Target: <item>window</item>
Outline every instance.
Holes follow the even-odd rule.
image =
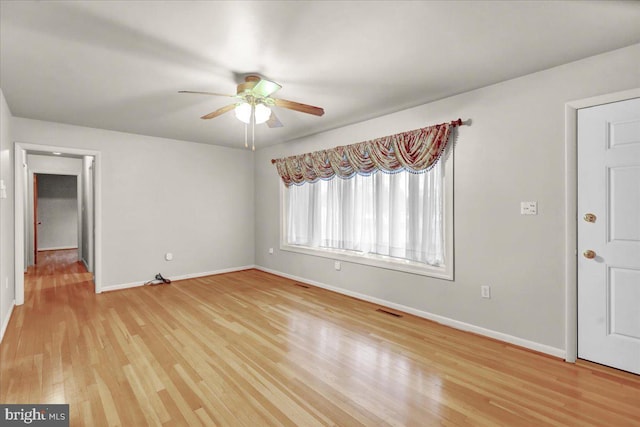
[[[442,278],[453,279],[453,183],[451,178],[453,174],[453,157],[437,162],[432,169],[425,173],[412,173],[404,170],[396,173],[377,172],[370,175],[357,175],[349,179],[334,178],[300,185],[282,186],[282,224],[281,249]]]

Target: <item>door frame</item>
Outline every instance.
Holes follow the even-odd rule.
[[[32,204],[33,217],[31,222],[33,223],[33,253],[34,265],[37,265],[38,258],[37,254],[38,250],[38,195],[38,180],[37,173],[31,173],[33,176],[33,197],[33,206]],[[28,180],[27,183],[28,186]]]
[[[579,109],[617,102],[640,97],[640,88],[628,90],[567,102],[565,106],[565,237],[565,362],[576,363],[578,352],[578,337],[577,333],[578,323],[578,304],[577,300],[578,282],[578,268],[577,263],[578,249],[577,244],[578,234],[577,230],[578,222],[577,201],[578,197],[577,178],[577,155],[578,141],[577,128],[578,120],[577,116]]]
[[[15,252],[15,305],[24,305],[25,242],[25,192],[26,186],[24,168],[24,155],[29,153],[58,152],[65,154],[81,156],[91,156],[95,159],[94,168],[94,276],[95,293],[102,293],[102,287],[102,173],[101,152],[92,150],[17,142],[14,142],[14,198]]]

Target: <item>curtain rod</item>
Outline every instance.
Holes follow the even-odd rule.
[[[449,123],[452,126],[457,126],[468,125],[467,121],[464,121],[460,118],[456,119],[458,120],[454,120]],[[274,164],[276,163],[276,159],[271,159],[271,163]]]

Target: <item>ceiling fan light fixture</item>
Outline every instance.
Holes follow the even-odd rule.
[[[251,108],[250,104],[246,103],[239,103],[235,108],[235,115],[237,119],[247,124],[250,122],[251,114]]]
[[[236,118],[246,124],[250,124],[251,120],[252,106],[248,103],[244,102],[239,104],[235,108],[235,112]],[[257,103],[255,106],[255,124],[259,124],[264,123],[268,120],[271,115],[271,109],[265,105],[261,103]]]
[[[265,123],[270,118],[271,114],[271,109],[265,105],[263,104],[257,104],[255,107],[255,123],[258,124]]]

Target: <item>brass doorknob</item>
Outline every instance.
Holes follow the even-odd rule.
[[[583,256],[588,259],[592,259],[596,257],[596,253],[592,250],[587,250],[583,252]]]

